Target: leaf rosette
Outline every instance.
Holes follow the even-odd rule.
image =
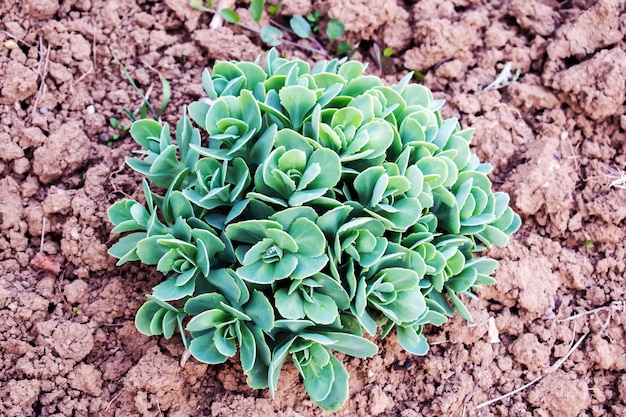
[[[316,217],[314,210],[288,209],[271,216],[270,220],[249,220],[231,224],[226,227],[225,234],[232,241],[240,243],[237,248],[235,253],[241,265],[236,271],[239,276],[248,282],[259,284],[271,284],[276,281],[288,278],[293,279],[301,279],[306,278],[322,270],[328,262],[328,258],[325,253],[326,247],[326,239],[317,225],[310,219]]]
[[[215,365],[238,355],[251,386],[276,392],[280,371],[286,359],[291,357],[312,400],[327,410],[336,411],[348,398],[348,373],[333,352],[364,358],[376,354],[376,346],[362,335],[387,337],[394,331],[402,348],[421,356],[429,351],[424,326],[444,324],[455,312],[472,320],[463,300],[481,286],[493,284],[497,261],[476,254],[489,245],[504,246],[521,223],[506,194],[494,191],[488,176],[491,166],[481,162],[469,149],[474,129],[462,129],[456,119],[443,119],[439,111],[444,101],[434,99],[429,88],[411,83],[411,73],[389,87],[378,77],[365,74],[365,66],[358,62],[334,59],[311,66],[302,60],[281,58],[276,50],[269,51],[262,66],[255,62],[219,62],[201,74],[206,97],[185,107],[172,139],[168,126],[152,120],[139,120],[131,126],[130,135],[143,148],[126,163],[144,176],[142,202],[128,199],[113,203],[108,212],[115,233],[125,233],[108,251],[121,264],[135,260],[154,267],[164,275],[137,313],[135,323],[141,333],[169,338],[178,332],[187,350],[198,360]]]

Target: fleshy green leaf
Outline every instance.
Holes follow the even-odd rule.
[[[219,364],[224,362],[229,358],[219,352],[214,342],[214,332],[210,332],[208,333],[194,338],[189,345],[189,349],[194,357],[200,361],[209,364]]]
[[[331,18],[328,23],[326,30],[326,33],[329,39],[332,40],[339,39],[343,35],[344,31],[344,24],[340,20],[335,18]]]
[[[317,404],[325,410],[331,412],[337,411],[344,405],[348,398],[349,391],[348,382],[349,375],[340,361],[331,355],[330,360],[330,365],[332,366],[334,379],[330,392],[323,400],[317,402]]]
[[[239,15],[233,10],[229,8],[224,8],[220,10],[220,14],[222,18],[230,23],[234,23],[235,24],[239,23],[240,19]]]
[[[409,352],[418,355],[422,356],[426,354],[429,350],[429,346],[426,339],[422,334],[417,332],[413,327],[409,326],[407,327],[397,326],[396,330],[398,341],[403,348]]]
[[[260,35],[262,40],[266,43],[271,46],[279,46],[282,42],[281,40],[283,36],[282,32],[278,29],[274,27],[270,26],[263,26],[260,31]]]
[[[303,17],[299,15],[294,15],[290,20],[290,26],[293,31],[301,38],[309,38],[311,35],[311,27],[308,21]]]

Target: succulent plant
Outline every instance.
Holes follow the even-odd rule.
[[[147,178],[143,182],[144,204],[129,199],[114,203],[108,211],[115,233],[129,232],[109,249],[119,264],[139,260],[165,274],[136,315],[136,327],[144,334],[171,337],[178,330],[186,347],[197,360],[212,364],[222,363],[237,353],[251,386],[276,392],[280,371],[286,359],[291,357],[311,398],[327,410],[338,410],[348,398],[348,374],[333,351],[363,358],[376,354],[376,346],[364,334],[387,336],[393,329],[405,350],[423,356],[429,349],[423,330],[424,325],[442,325],[456,310],[468,320],[472,319],[462,300],[481,285],[493,284],[496,261],[475,254],[489,245],[506,245],[509,236],[520,227],[520,219],[508,205],[508,195],[492,191],[488,164],[481,163],[469,148],[474,129],[461,129],[456,119],[442,120],[438,109],[444,104],[425,87],[410,83],[411,73],[394,86],[386,86],[378,77],[364,74],[365,66],[358,62],[333,59],[311,67],[304,61],[283,59],[272,49],[261,66],[256,62],[218,62],[203,74],[203,85],[208,98],[184,108],[172,142],[169,125],[146,119],[134,122],[129,134],[143,149],[127,163]]]

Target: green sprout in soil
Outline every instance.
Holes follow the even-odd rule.
[[[112,49],[110,51],[114,60],[119,66],[122,73],[133,88],[141,98],[141,105],[134,112],[126,108],[121,109],[131,122],[141,119],[146,119],[150,113],[155,119],[160,120],[170,102],[171,94],[170,84],[162,73],[152,68],[158,75],[162,88],[161,105],[158,109],[151,103],[150,98],[152,90],[152,85],[150,85],[146,93],[139,87],[126,68]],[[110,135],[107,142],[107,146],[111,146],[115,142],[126,137],[129,132],[131,125],[125,123],[114,117],[109,117],[109,123],[116,133]]]
[[[275,47],[285,44],[319,54],[327,58],[331,57],[325,46],[318,40],[322,18],[321,12],[317,11],[310,13],[305,17],[300,15],[291,16],[288,21],[280,22],[275,18],[281,4],[267,6],[267,13],[270,17],[269,24],[261,26],[260,30],[242,23],[240,15],[233,9],[226,7],[215,8],[212,0],[189,0],[190,6],[202,11],[218,15],[227,22],[237,25],[251,32],[256,33],[268,46]],[[331,18],[327,21],[324,33],[330,45],[335,41],[341,38],[344,32],[344,25],[339,19]],[[266,8],[266,0],[251,0],[248,11],[254,22],[260,23]],[[343,55],[352,52],[356,47],[344,40],[336,46],[337,55]],[[290,35],[298,39],[305,39],[311,42],[314,46],[303,44],[289,39]]]
[[[126,163],[146,177],[142,184],[145,203],[127,199],[115,203],[107,210],[115,232],[126,234],[108,250],[121,265],[131,260],[154,266],[165,276],[136,314],[136,326],[143,334],[171,337],[178,331],[187,350],[199,361],[216,365],[238,355],[249,386],[277,393],[282,365],[290,357],[301,376],[310,398],[326,410],[338,410],[348,398],[348,373],[335,353],[364,358],[377,354],[377,347],[369,338],[395,333],[401,346],[412,354],[425,355],[430,347],[422,331],[426,325],[443,325],[456,311],[465,319],[472,320],[463,300],[482,285],[492,285],[497,261],[475,255],[489,245],[503,246],[520,225],[520,217],[511,210],[507,194],[492,191],[489,164],[481,163],[469,148],[474,129],[461,129],[456,119],[443,119],[438,111],[444,102],[433,99],[430,89],[410,82],[411,73],[394,86],[386,86],[378,77],[364,74],[365,66],[358,62],[333,59],[311,67],[305,61],[280,58],[276,50],[270,50],[263,65],[249,62],[216,62],[211,72],[204,70],[202,80],[207,97],[184,108],[172,138],[169,125],[146,119],[134,122],[129,132],[142,149]]]

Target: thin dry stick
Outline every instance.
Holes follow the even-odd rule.
[[[499,401],[507,398],[517,393],[522,391],[536,383],[544,377],[544,376],[557,370],[579,346],[589,333],[589,331],[581,336],[579,340],[575,343],[565,356],[557,361],[545,373],[536,378],[530,382],[511,392],[491,400],[484,402],[480,404],[476,407],[477,410]]]
[[[611,319],[614,311],[619,311],[621,310],[626,311],[626,300],[621,301],[614,301],[608,306],[604,306],[593,309],[576,314],[564,319],[557,320],[557,323],[562,323],[576,319],[590,314],[594,314],[596,318],[599,322],[602,329],[602,333],[607,329]],[[603,322],[598,315],[598,313],[603,311],[608,312],[606,320]]]
[[[43,252],[44,241],[45,231],[46,219],[44,216],[42,219],[42,228],[40,244],[40,251],[38,252]]]
[[[3,33],[11,38],[17,42],[21,44],[30,48],[37,46],[29,44],[8,31],[2,30],[1,29],[0,33]]]
[[[40,60],[38,64],[38,68],[37,73],[40,78],[40,82],[38,90],[31,115],[31,118],[36,111],[39,103],[41,99],[45,94],[45,80],[47,76],[48,70],[50,52],[51,48],[45,46],[41,37],[40,36],[39,48],[40,56]]]
[[[100,415],[102,415],[102,413],[106,412],[115,400],[123,393],[126,388],[125,385],[110,401]]]

